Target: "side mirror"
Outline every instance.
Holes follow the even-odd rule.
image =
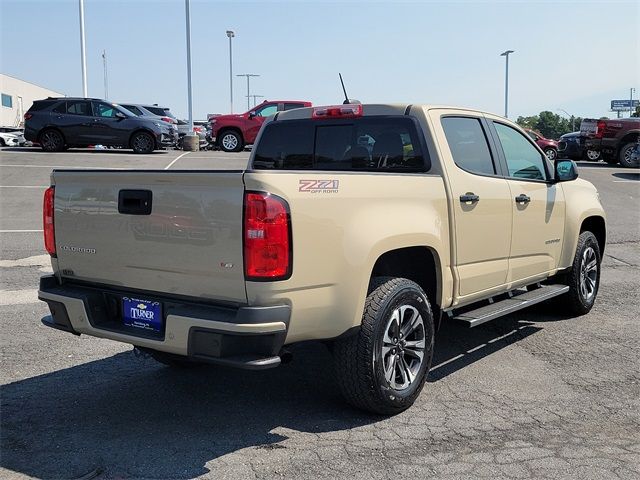
[[[254,112],[256,111],[251,111],[249,114],[249,119],[252,119],[258,115]]]
[[[569,159],[557,159],[554,164],[554,182],[562,182],[575,180],[578,176],[577,166],[576,166],[575,162]]]
[[[122,120],[122,119],[126,119],[127,117],[124,113],[120,112],[116,112],[115,115],[115,117]]]

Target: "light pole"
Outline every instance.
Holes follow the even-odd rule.
[[[250,78],[253,77],[257,77],[261,76],[257,74],[253,74],[247,73],[249,74],[241,74],[235,75],[241,77],[246,77],[247,79],[247,110],[251,110],[250,101]]]
[[[506,61],[505,78],[505,112],[504,114],[505,118],[508,118],[508,86],[509,64],[509,55],[515,52],[512,50],[508,50],[500,54],[500,56],[505,56]]]
[[[83,95],[84,99],[88,97],[87,83],[86,62],[86,50],[85,39],[84,16],[84,0],[79,0],[79,10],[80,32],[81,56],[82,79]]]
[[[568,116],[570,117],[572,124],[572,132],[576,131],[575,130],[575,117],[567,112],[566,110],[562,109],[557,109],[558,111],[563,112]]]
[[[233,113],[233,83],[232,76],[233,78],[232,57],[232,39],[235,35],[234,31],[228,30],[227,29],[226,34],[229,39],[229,64],[230,98],[230,113]]]
[[[256,98],[264,98],[264,96],[263,95],[251,94],[250,96],[253,100],[253,105],[255,108],[256,104]]]
[[[631,87],[633,88],[630,88],[630,118],[633,114],[634,109],[633,106],[633,93],[635,92],[635,88]]]
[[[105,100],[108,100],[108,80],[107,65],[106,50],[103,50],[102,58],[103,60],[103,68],[104,90],[104,96]]]
[[[191,46],[190,23],[190,0],[185,0],[186,26],[186,35],[187,57],[187,78],[188,86],[187,84],[188,92],[188,122],[189,126],[188,135],[193,135],[193,122],[192,99],[191,65]]]

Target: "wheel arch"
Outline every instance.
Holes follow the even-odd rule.
[[[436,250],[425,246],[408,246],[387,251],[381,254],[377,259],[371,271],[370,280],[379,276],[386,276],[406,278],[415,282],[424,290],[432,306],[436,328],[440,327],[442,277],[439,256]]]
[[[640,136],[640,132],[638,131],[631,131],[626,134],[619,142],[618,151],[620,151],[625,145],[629,143],[633,143],[637,142],[637,141]]]
[[[219,145],[220,139],[226,132],[232,131],[238,134],[244,144],[244,140],[245,142],[244,136],[241,129],[239,127],[235,126],[223,126],[225,127],[221,127],[217,134],[216,139],[216,141]]]
[[[154,143],[154,150],[158,149],[158,146],[156,138],[154,133],[150,130],[146,128],[140,127],[132,131],[129,137],[127,145],[128,148],[132,148],[132,140],[135,135],[142,132],[149,134],[151,136]]]
[[[46,131],[50,130],[54,130],[58,132],[62,137],[66,146],[67,142],[67,139],[65,135],[59,127],[54,125],[47,125],[40,130],[37,135],[37,139],[38,143],[42,143],[40,141],[42,136]]]
[[[589,231],[593,233],[597,240],[600,251],[601,257],[604,253],[606,242],[606,227],[604,218],[600,216],[591,216],[583,219],[580,229],[580,233],[585,231]]]

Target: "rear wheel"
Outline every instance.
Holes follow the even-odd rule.
[[[155,143],[153,137],[149,134],[145,132],[138,132],[132,137],[131,142],[131,146],[135,153],[144,154],[150,153],[154,151]]]
[[[583,315],[589,312],[593,306],[599,289],[601,255],[599,245],[596,238],[592,232],[585,231],[580,234],[572,267],[566,278],[566,284],[570,287],[569,291],[566,295],[567,301],[561,304],[566,312],[575,315]]]
[[[50,129],[42,132],[39,139],[39,142],[43,150],[49,152],[58,152],[63,150],[65,146],[64,138],[60,132],[56,130]]]
[[[375,413],[387,415],[399,413],[412,405],[422,390],[431,364],[434,342],[434,325],[432,311],[424,291],[414,282],[404,278],[378,277],[373,279],[365,304],[361,327],[357,334],[335,341],[333,350],[337,381],[346,400],[355,407]]]
[[[634,158],[633,154],[636,146],[636,142],[631,142],[633,143],[628,143],[622,146],[619,153],[619,162],[623,167],[630,168],[634,168],[640,166],[640,162],[637,157]]]
[[[244,143],[242,138],[240,134],[232,130],[222,131],[218,142],[221,149],[226,152],[236,152],[240,151],[244,147]]]

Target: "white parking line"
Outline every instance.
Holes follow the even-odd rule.
[[[164,170],[167,170],[172,166],[181,158],[187,155],[192,152],[185,152],[177,157],[164,168]]]
[[[48,186],[30,186],[26,185],[20,186],[15,186],[8,185],[10,186],[4,185],[0,185],[0,188],[24,188],[41,189],[45,188],[44,189],[48,188]]]
[[[613,183],[636,183],[640,184],[640,180],[613,180]]]
[[[41,233],[44,231],[42,230],[0,230],[0,233]]]

